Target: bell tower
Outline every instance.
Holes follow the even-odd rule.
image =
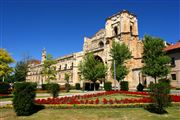
[[[46,51],[45,47],[42,51],[41,63],[43,63],[46,59]]]
[[[110,38],[119,39],[120,41],[124,41],[126,43],[130,40],[137,38],[136,39],[138,38],[138,25],[136,15],[133,14],[126,10],[124,10],[120,12],[111,16],[112,17],[107,18],[105,27],[106,31],[106,38]]]

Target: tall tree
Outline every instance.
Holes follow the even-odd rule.
[[[85,80],[91,80],[94,84],[94,92],[95,90],[95,84],[98,79],[100,79],[105,78],[107,70],[106,66],[100,61],[95,59],[93,54],[91,53],[90,53],[86,55],[83,61],[81,61],[81,63],[79,65],[79,69],[81,73],[81,74]]]
[[[128,73],[128,69],[125,64],[126,60],[130,59],[131,57],[132,59],[131,53],[128,48],[124,43],[121,44],[117,42],[113,41],[111,51],[110,49],[110,53],[113,59],[111,70],[114,76],[114,63],[115,61],[116,73],[116,78],[118,82],[119,84],[121,80],[122,81]],[[118,86],[119,90],[120,88],[120,83]]]
[[[14,62],[14,60],[6,50],[2,49],[0,49],[0,79],[3,80],[4,80],[4,78],[13,72],[13,68],[9,66],[11,65],[10,64]]]
[[[152,77],[155,79],[155,84],[158,77],[162,77],[167,76],[167,75],[170,71],[170,67],[169,64],[171,60],[170,57],[167,56],[164,50],[165,47],[164,42],[163,40],[159,38],[153,37],[146,35],[144,38],[146,39],[143,41],[144,45],[144,51],[143,58],[144,64],[143,69],[143,73]]]
[[[41,72],[42,74],[46,79],[48,83],[52,80],[55,80],[56,78],[57,71],[56,70],[56,66],[54,66],[57,62],[53,59],[52,55],[48,54],[47,57],[42,66],[42,71]]]
[[[16,81],[20,82],[25,81],[27,76],[28,70],[28,61],[25,61],[24,60],[17,62],[17,63],[15,67],[14,76],[14,81]]]

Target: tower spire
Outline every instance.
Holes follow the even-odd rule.
[[[43,63],[46,59],[46,50],[47,49],[43,48],[42,53],[41,63]]]

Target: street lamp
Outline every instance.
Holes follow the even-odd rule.
[[[116,67],[115,58],[114,60],[114,85],[116,91]]]

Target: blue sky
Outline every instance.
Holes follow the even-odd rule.
[[[0,0],[0,9],[1,25],[0,37],[1,39],[0,46],[8,50],[16,61],[20,60],[25,53],[36,59],[41,59],[41,50],[45,47],[48,53],[52,54],[56,58],[60,56],[77,52],[82,50],[84,36],[90,37],[98,31],[99,29],[104,28],[106,18],[124,9],[128,10],[133,13],[137,15],[138,19],[139,34],[141,39],[145,34],[149,34],[155,36],[160,37],[169,42],[175,43],[176,41],[180,39],[180,0]]]

